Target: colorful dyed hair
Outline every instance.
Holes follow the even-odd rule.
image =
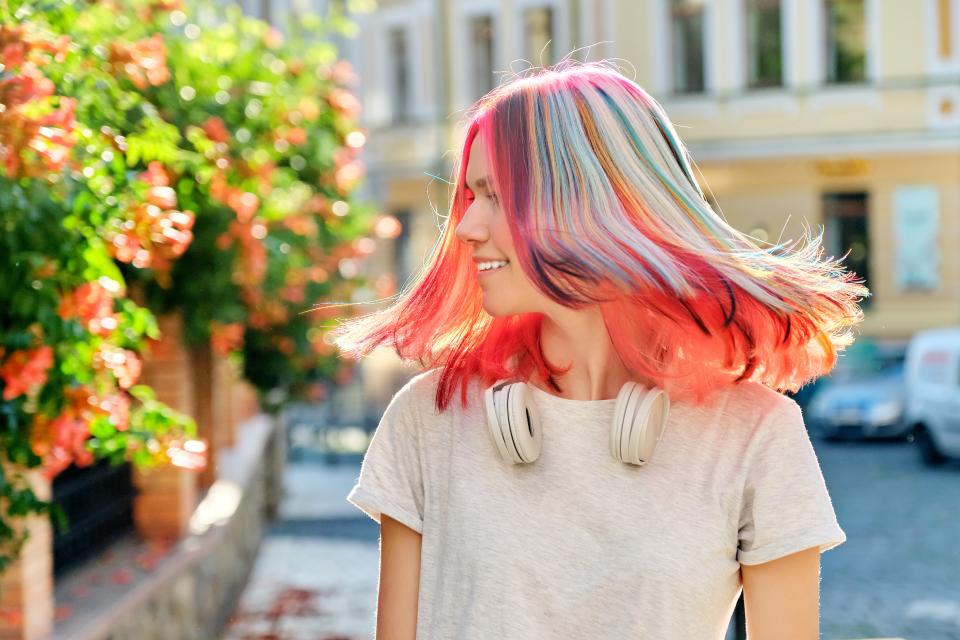
[[[598,304],[610,337],[625,366],[640,379],[665,389],[672,398],[704,403],[720,388],[750,379],[780,391],[792,390],[832,369],[838,352],[853,341],[853,327],[863,319],[858,302],[870,293],[836,258],[822,258],[821,238],[807,230],[801,242],[765,246],[733,228],[711,208],[694,176],[689,155],[662,107],[643,89],[606,64],[566,61],[550,69],[531,71],[496,88],[471,108],[448,217],[428,262],[388,308],[343,323],[332,332],[333,341],[347,356],[361,358],[378,346],[392,346],[401,358],[428,368],[443,367],[436,396],[437,409],[444,411],[458,386],[465,407],[469,382],[477,377],[485,386],[501,378],[529,379],[535,369],[544,378],[565,371],[546,361],[538,345],[542,313],[492,317],[483,308],[470,248],[454,232],[466,209],[465,172],[472,142],[481,135],[489,152],[493,183],[509,225],[521,268],[546,296],[572,309]]]

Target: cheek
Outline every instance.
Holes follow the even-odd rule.
[[[514,245],[510,229],[506,222],[501,216],[497,216],[491,224],[491,233],[498,248],[506,254],[512,261],[515,257]]]

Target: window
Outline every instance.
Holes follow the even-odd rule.
[[[531,8],[524,11],[524,46],[526,59],[536,66],[545,66],[553,63],[555,44],[553,40],[553,10],[547,6],[538,8]]]
[[[852,83],[866,81],[865,6],[863,0],[825,0],[825,34],[826,38],[825,57],[825,78],[828,83]]]
[[[395,27],[390,30],[388,35],[390,80],[391,84],[391,100],[392,116],[394,123],[405,123],[410,121],[410,98],[409,53],[407,31],[402,27]]]
[[[747,79],[748,87],[755,88],[779,86],[783,85],[782,62],[781,0],[746,0],[747,70]]]
[[[491,16],[478,16],[471,18],[469,26],[472,57],[471,61],[471,71],[473,98],[478,98],[491,90],[494,85],[494,58],[493,35],[493,20]]]
[[[673,90],[677,93],[699,93],[705,90],[704,74],[704,0],[670,0],[670,24],[672,59]]]
[[[869,256],[868,195],[862,192],[853,193],[829,193],[824,195],[823,204],[825,233],[824,240],[826,252],[835,257],[847,256],[843,262],[847,269],[855,273],[859,279],[863,279],[866,286],[870,288]],[[867,298],[860,303],[864,307],[868,307],[872,298]]]

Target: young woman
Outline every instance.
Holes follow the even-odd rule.
[[[751,640],[818,639],[819,553],[844,541],[797,403],[777,392],[794,388],[830,370],[862,316],[858,303],[868,292],[834,259],[823,259],[818,237],[787,245],[765,246],[728,225],[709,205],[693,174],[688,154],[660,105],[634,83],[605,64],[568,62],[514,79],[489,93],[471,110],[449,215],[430,261],[392,306],[338,327],[336,344],[355,358],[382,344],[426,368],[394,396],[373,438],[349,500],[382,525],[377,639],[604,638],[721,639],[742,588]]]

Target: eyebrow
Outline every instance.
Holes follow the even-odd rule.
[[[492,183],[490,176],[483,176],[474,183],[472,188],[468,182],[466,186],[472,190],[486,189],[491,181]]]

